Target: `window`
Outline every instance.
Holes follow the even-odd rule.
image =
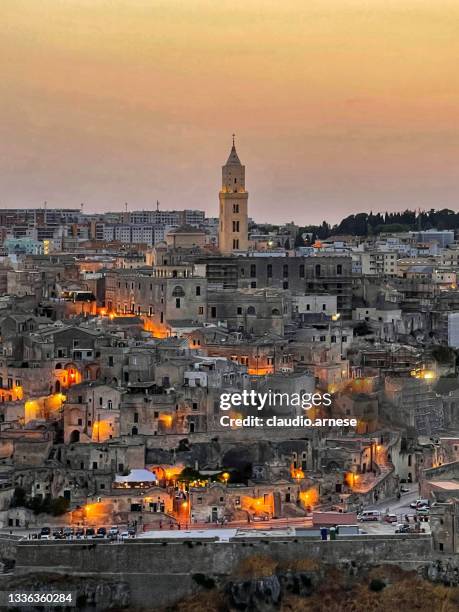
[[[242,307],[237,307],[237,315],[242,315]]]
[[[316,277],[320,277],[321,273],[321,268],[320,264],[316,264],[318,265],[315,265],[315,275]]]
[[[233,249],[239,249],[239,241],[238,239],[234,239],[233,242]]]
[[[342,264],[338,264],[337,267],[337,275],[342,275]]]
[[[250,284],[250,286],[252,289],[256,289],[257,286],[256,281],[252,281]]]
[[[182,287],[180,286],[175,286],[172,292],[172,296],[175,297],[184,297],[185,295],[185,293]]]
[[[304,278],[305,276],[305,268],[304,264],[301,264],[299,267],[299,276],[300,278]]]
[[[109,356],[108,361],[108,363],[109,367],[113,367],[114,363],[114,359],[113,356]]]
[[[288,278],[289,274],[289,269],[288,264],[284,264],[283,267],[283,276],[284,278]]]
[[[239,213],[239,204],[233,204],[233,213]]]
[[[267,276],[268,278],[272,278],[273,272],[272,264],[268,264],[267,267]]]
[[[175,303],[176,308],[179,309],[180,309],[181,305],[181,300],[180,298],[176,298]]]
[[[255,308],[253,306],[249,306],[247,309],[247,315],[255,315],[256,313]]]
[[[133,421],[134,423],[138,423],[139,421],[139,415],[136,411],[133,416]]]
[[[233,228],[233,232],[239,232],[239,221],[233,221],[232,224]]]
[[[216,318],[217,316],[217,308],[214,306],[212,306],[211,309],[211,318]]]
[[[196,296],[200,296],[201,294],[201,288],[200,286],[196,286]]]
[[[283,289],[286,290],[289,288],[289,284],[288,281],[283,281]]]
[[[198,313],[199,315],[203,315],[204,313],[204,308],[203,306],[199,306],[198,309]]]
[[[102,406],[103,404],[103,398],[101,395],[99,398],[99,406]]]
[[[250,277],[252,278],[256,278],[257,274],[256,268],[256,264],[251,264],[250,269]]]

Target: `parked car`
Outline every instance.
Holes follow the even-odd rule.
[[[387,514],[383,517],[383,521],[387,523],[397,523],[397,521],[398,519],[396,514]]]
[[[254,522],[268,521],[269,520],[269,516],[267,515],[255,515],[251,517]]]
[[[40,531],[40,534],[41,536],[48,535],[48,536],[51,535],[51,531],[50,527],[42,527]]]
[[[119,530],[117,526],[112,526],[109,530],[109,535],[111,536],[115,536],[119,534]]]
[[[67,527],[63,529],[63,535],[67,538],[72,537],[74,534],[74,529],[69,527]]]
[[[99,527],[97,530],[95,537],[99,539],[105,538],[107,534],[107,531],[105,527]]]
[[[121,532],[120,536],[122,540],[127,539],[131,536],[130,535],[128,531],[125,531]]]
[[[409,525],[405,524],[397,524],[396,526],[395,533],[410,533],[414,532],[413,528]]]
[[[128,528],[128,532],[129,536],[130,537],[134,538],[136,535],[136,529],[131,527],[132,528]]]
[[[75,534],[76,538],[81,539],[83,536],[84,538],[84,533],[85,533],[83,528],[77,528],[75,532]]]
[[[400,488],[400,493],[409,493],[410,491],[411,490],[407,487],[402,485]]]
[[[419,506],[416,510],[416,514],[421,516],[425,516],[429,515],[429,512],[430,510],[428,506]]]
[[[93,528],[86,528],[85,535],[86,537],[93,538],[95,535],[95,529]]]
[[[410,503],[410,507],[414,509],[418,508],[420,506],[429,506],[429,500],[420,498]]]
[[[357,518],[358,520],[363,522],[374,521],[378,521],[380,520],[381,512],[376,510],[365,510],[360,513]]]

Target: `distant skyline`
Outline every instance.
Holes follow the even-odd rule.
[[[217,217],[221,169],[229,153],[233,131],[240,160],[246,167],[246,183],[249,194],[249,215],[259,222],[334,223],[348,214],[360,212],[446,207],[459,211],[459,43],[457,37],[459,3],[453,0],[308,0],[219,0],[1,0],[0,15],[0,208],[52,206],[76,208],[84,201],[86,211],[124,210],[124,201],[131,209],[154,208],[158,199],[162,209],[200,208]]]

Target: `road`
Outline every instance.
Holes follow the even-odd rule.
[[[312,516],[306,517],[298,517],[275,519],[247,523],[247,521],[237,521],[221,525],[206,523],[190,524],[182,524],[181,529],[176,528],[172,531],[178,532],[187,530],[232,529],[241,528],[259,530],[274,528],[297,527],[312,527]],[[368,505],[363,509],[377,509],[383,514],[389,513],[396,514],[398,518],[398,522],[405,522],[405,515],[410,516],[410,522],[413,522],[414,511],[409,505],[419,497],[418,484],[413,484],[405,485],[411,492],[403,494],[400,500],[396,498],[381,501],[376,504]],[[360,523],[360,525],[367,533],[394,533],[396,526],[381,521],[379,522],[370,522]],[[0,533],[11,533],[28,538],[30,534],[40,532],[39,528],[27,529],[0,529]],[[426,521],[420,525],[430,533],[429,525]],[[161,532],[166,532],[170,531],[166,522]]]

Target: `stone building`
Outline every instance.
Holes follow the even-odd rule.
[[[241,163],[237,154],[233,138],[233,145],[228,160],[222,168],[222,187],[219,194],[219,250],[225,254],[248,251],[248,193],[245,188],[245,167]]]

